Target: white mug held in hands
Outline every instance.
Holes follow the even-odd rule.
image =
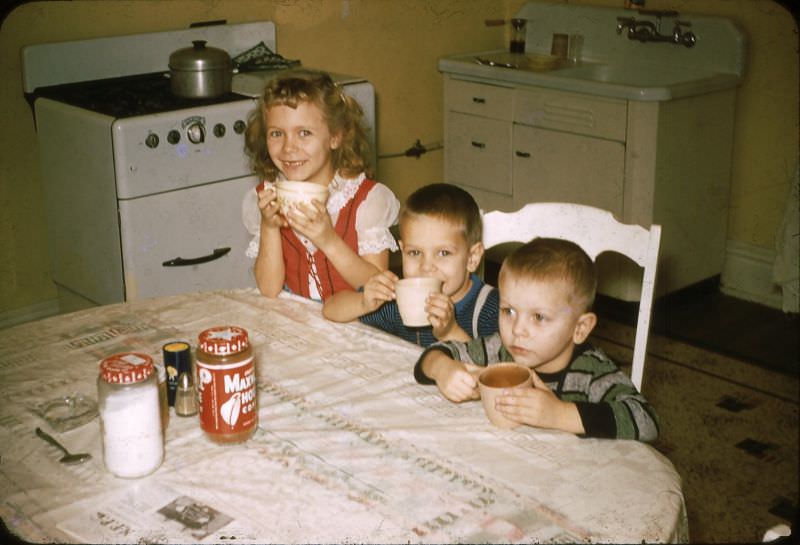
[[[395,286],[396,302],[404,325],[411,327],[418,327],[430,325],[427,313],[425,309],[427,296],[431,293],[437,293],[441,291],[442,285],[442,280],[431,277],[412,277],[398,280]]]
[[[323,204],[327,202],[329,191],[327,187],[313,182],[297,181],[277,181],[275,185],[276,187],[276,197],[280,212],[285,216],[290,208],[300,203],[311,205],[312,201],[316,200]]]

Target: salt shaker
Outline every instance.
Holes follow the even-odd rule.
[[[194,416],[198,411],[195,388],[191,376],[186,372],[182,372],[178,379],[178,386],[175,399],[175,413],[179,416]]]
[[[127,352],[115,354],[104,359],[100,363],[97,384],[101,431],[105,466],[114,475],[125,478],[136,478],[150,474],[160,466],[163,460],[164,450],[158,383],[154,363],[151,357],[143,353]]]

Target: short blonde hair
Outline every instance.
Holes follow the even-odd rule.
[[[522,279],[542,281],[561,281],[566,283],[569,289],[569,302],[578,306],[580,312],[589,312],[594,304],[597,285],[597,275],[594,263],[580,246],[570,241],[553,238],[536,238],[514,250],[505,259],[501,267],[499,278],[506,274],[510,274]]]
[[[482,241],[482,220],[479,207],[470,193],[452,184],[438,183],[424,186],[413,192],[406,200],[399,213],[399,223],[401,231],[404,220],[418,215],[422,215],[440,219],[457,226],[461,229],[468,246],[472,246],[476,243]]]
[[[343,92],[341,87],[326,73],[312,70],[293,70],[268,82],[258,102],[258,106],[250,116],[245,137],[246,152],[249,156],[251,168],[263,179],[276,181],[279,170],[270,157],[267,149],[266,118],[268,110],[274,106],[283,105],[295,108],[302,103],[310,103],[319,107],[332,135],[339,135],[342,141],[337,149],[332,150],[331,157],[333,168],[345,177],[354,177],[363,172],[371,175],[369,162],[370,148],[365,128],[362,123],[363,112],[359,104],[354,99]]]

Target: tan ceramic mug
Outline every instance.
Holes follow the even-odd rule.
[[[518,426],[519,424],[501,415],[495,408],[495,400],[504,390],[514,388],[530,388],[532,384],[532,377],[531,370],[526,366],[510,362],[493,364],[481,371],[478,377],[478,384],[482,402],[486,414],[491,423],[500,428],[510,429]]]
[[[396,302],[404,325],[411,327],[418,327],[430,325],[427,312],[425,310],[425,302],[429,294],[441,291],[442,281],[439,279],[431,277],[414,277],[400,279],[395,285]]]

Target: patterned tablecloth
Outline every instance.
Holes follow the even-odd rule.
[[[435,387],[415,384],[411,370],[421,349],[361,324],[333,324],[322,319],[319,304],[286,295],[270,300],[249,289],[167,297],[101,307],[0,330],[0,514],[9,529],[26,540],[100,543],[395,542],[686,542],[689,536],[680,478],[669,461],[648,445],[630,441],[581,439],[569,434],[523,427],[510,431],[497,429],[487,422],[479,402],[454,404],[441,397]],[[247,443],[221,447],[204,438],[196,417],[169,416],[164,464],[152,475],[134,480],[117,479],[103,468],[98,419],[58,434],[30,409],[46,399],[77,393],[96,398],[97,363],[104,357],[119,351],[143,351],[161,362],[161,346],[169,340],[187,340],[195,347],[198,332],[215,325],[239,325],[249,330],[257,357],[259,429]],[[57,462],[62,454],[33,434],[36,425],[54,433],[70,450],[92,452],[92,461],[70,467]]]

